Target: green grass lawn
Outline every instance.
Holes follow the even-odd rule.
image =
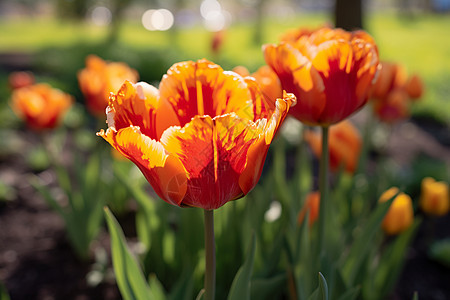
[[[426,93],[421,102],[416,103],[413,110],[415,114],[429,116],[448,123],[450,119],[450,103],[449,99],[450,89],[450,40],[447,32],[450,27],[450,18],[444,15],[423,15],[411,17],[401,17],[395,14],[376,14],[367,16],[366,24],[367,29],[374,37],[378,45],[381,59],[402,63],[410,73],[416,72],[423,77],[426,85]],[[185,29],[179,28],[176,33],[160,32],[148,32],[138,21],[124,23],[119,34],[118,44],[107,44],[103,46],[115,49],[124,59],[136,68],[140,61],[126,50],[120,48],[135,49],[140,56],[152,50],[163,52],[169,51],[173,55],[166,59],[172,63],[180,60],[197,59],[204,57],[219,63],[226,69],[239,65],[245,65],[252,71],[264,63],[260,44],[255,44],[253,39],[254,27],[253,23],[244,23],[234,24],[226,33],[222,51],[219,57],[214,57],[209,49],[212,34],[199,27]],[[61,47],[66,50],[75,45],[94,44],[105,41],[108,35],[107,28],[97,27],[84,23],[76,23],[64,22],[52,19],[29,19],[21,20],[0,21],[0,52],[38,52],[44,49]],[[331,21],[326,14],[301,14],[294,18],[286,19],[282,22],[271,19],[266,20],[264,26],[263,43],[276,42],[280,34],[286,29],[302,26],[314,27]]]

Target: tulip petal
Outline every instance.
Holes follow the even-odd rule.
[[[229,201],[243,196],[243,192],[238,184],[240,175],[245,168],[248,149],[263,130],[251,121],[244,120],[232,113],[214,118],[207,116],[197,116],[182,128],[178,127],[172,127],[165,131],[161,138],[161,142],[168,153],[178,158],[188,173],[187,192],[182,204],[209,209],[216,209]]]
[[[325,96],[323,92],[324,88],[322,79],[316,70],[312,66],[306,57],[301,54],[299,50],[295,48],[291,45],[286,43],[281,43],[278,45],[265,45],[264,50],[264,54],[266,62],[277,74],[282,84],[283,89],[289,93],[294,93],[298,98],[298,104],[291,112],[293,116],[306,122],[314,123],[321,114],[325,106]]]
[[[294,95],[285,93],[283,99],[277,99],[275,105],[276,107],[269,120],[263,119],[258,120],[255,124],[258,129],[259,133],[258,139],[251,145],[248,151],[248,155],[246,166],[239,179],[239,185],[245,195],[255,186],[261,175],[265,159],[270,145],[274,137],[288,113],[290,107],[295,105],[296,100]]]
[[[132,126],[138,126],[141,132],[145,135],[153,139],[156,139],[156,128],[155,124],[156,120],[155,116],[156,110],[159,104],[159,91],[154,87],[146,83],[142,82],[136,84],[126,81],[122,86],[116,95],[111,96],[107,112],[108,126],[118,130]]]
[[[171,125],[179,125],[183,126],[191,121],[192,118],[197,115],[208,115],[213,117],[231,112],[235,112],[240,118],[253,119],[251,96],[243,78],[239,75],[233,72],[224,72],[221,67],[205,59],[196,62],[190,61],[174,64],[168,71],[161,81],[160,86],[161,98],[172,106],[173,110],[177,115],[179,122],[175,122]]]
[[[143,134],[137,126],[131,126],[117,131],[111,127],[107,131],[101,130],[97,135],[101,136],[123,155],[136,164],[150,183],[158,195],[167,202],[179,206],[186,192],[186,173],[182,165],[178,159],[171,155],[167,155],[162,144]]]

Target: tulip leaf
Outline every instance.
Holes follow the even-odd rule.
[[[338,299],[339,300],[353,300],[357,299],[361,289],[360,286],[357,286],[349,289],[341,295]]]
[[[238,271],[232,283],[230,291],[227,300],[249,300],[251,293],[251,276],[253,271],[254,255],[255,257],[256,239],[255,234],[253,234],[251,239],[249,248],[246,259],[242,267]]]
[[[286,284],[286,273],[281,273],[283,274],[276,275],[270,278],[260,278],[252,280],[251,285],[251,299],[275,299],[274,294],[281,289],[279,288]]]
[[[131,254],[126,244],[124,235],[117,221],[108,208],[105,208],[105,214],[111,238],[111,245],[112,259],[117,282],[120,291],[122,296],[125,300],[161,300],[166,299],[161,294],[157,286],[153,289],[149,287],[141,270],[137,263]]]
[[[325,278],[319,271],[319,287],[312,293],[308,299],[309,300],[328,300],[328,286]]]
[[[347,285],[352,286],[355,279],[365,258],[371,249],[372,245],[371,241],[372,241],[379,230],[383,219],[387,212],[391,204],[397,195],[395,195],[390,199],[383,203],[379,203],[361,231],[350,250],[342,270],[344,278],[346,279]]]
[[[378,268],[375,275],[375,289],[379,295],[379,298],[384,298],[389,292],[393,286],[395,284],[404,262],[404,258],[406,250],[410,243],[421,221],[420,219],[416,219],[410,228],[396,238],[392,245],[386,250],[382,257]],[[373,291],[368,292],[373,296]]]

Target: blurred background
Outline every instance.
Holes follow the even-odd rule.
[[[75,97],[75,105],[64,121],[69,129],[80,129],[83,123],[90,125],[82,130],[72,130],[74,143],[88,149],[100,141],[93,134],[105,126],[103,119],[100,123],[87,113],[77,79],[77,73],[84,68],[86,56],[93,53],[108,61],[121,61],[138,71],[140,80],[156,86],[169,67],[176,62],[206,58],[221,65],[226,71],[242,64],[252,73],[265,64],[261,47],[264,43],[276,43],[282,33],[289,29],[304,27],[313,29],[326,24],[351,30],[361,28],[369,32],[377,43],[381,60],[401,64],[409,74],[418,74],[424,83],[424,95],[411,106],[411,117],[406,121],[374,132],[373,145],[378,152],[390,156],[397,171],[391,174],[394,180],[405,182],[408,193],[418,196],[421,177],[449,178],[450,150],[450,0],[232,0],[226,1],[144,0],[0,0],[0,283],[5,283],[16,299],[120,299],[114,281],[108,280],[106,258],[97,253],[94,264],[80,264],[68,245],[61,242],[64,225],[24,179],[24,174],[41,172],[49,166],[38,147],[39,140],[27,131],[10,106],[11,87],[8,78],[12,71],[32,71],[36,82],[46,82]],[[395,291],[393,299],[404,299],[402,295],[410,295],[411,290],[423,288],[424,299],[448,299],[449,268],[442,265],[430,263],[421,251],[420,245],[426,238],[419,230],[416,252],[410,254],[410,259]],[[449,238],[449,216],[432,224],[438,238]],[[135,217],[126,210],[118,217],[122,224]],[[103,232],[97,242],[107,249],[107,234]],[[124,226],[126,236],[135,237],[135,229]],[[91,274],[94,278],[86,282],[86,274]],[[18,152],[35,149],[23,155]],[[418,284],[413,287],[407,286],[413,281]],[[94,279],[100,272],[103,277]],[[96,267],[103,270],[95,273]]]

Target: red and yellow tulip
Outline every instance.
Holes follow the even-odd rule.
[[[249,72],[246,68],[242,66],[238,66],[233,69],[233,71],[244,77],[249,76],[253,77],[259,85],[264,95],[271,101],[282,97],[283,93],[282,87],[280,82],[275,72],[269,67],[265,65],[260,67],[257,71],[251,74]]]
[[[226,72],[219,66],[204,59],[196,62],[188,61],[175,64],[168,71],[161,81],[159,89],[142,82],[135,84],[126,81],[117,94],[111,97],[107,111],[108,130],[97,133],[115,148],[138,166],[159,196],[167,202],[175,205],[199,207],[209,210],[219,208],[227,202],[241,197],[251,190],[259,179],[267,151],[272,140],[295,100],[295,95],[284,94],[283,98],[269,101],[264,97],[257,84],[252,78],[244,78],[233,72]]]
[[[382,228],[386,234],[391,235],[395,235],[400,233],[406,230],[412,225],[414,217],[414,213],[411,199],[409,195],[403,193],[399,193],[395,198],[392,203],[382,222]],[[399,191],[397,187],[392,187],[384,192],[380,197],[379,202],[382,203],[387,201],[396,195]]]
[[[421,189],[420,206],[423,212],[429,215],[438,216],[442,216],[448,213],[450,209],[449,188],[448,183],[435,181],[436,180],[430,177],[427,177],[422,180]]]
[[[352,173],[356,170],[362,146],[362,140],[358,130],[350,121],[346,120],[330,127],[329,132],[329,164],[331,170],[336,171],[342,165],[344,166],[346,171]],[[321,137],[319,133],[311,130],[306,130],[304,134],[304,139],[310,146],[314,154],[317,158],[321,157],[322,150]]]
[[[111,93],[116,93],[126,79],[134,83],[138,81],[138,72],[132,69],[124,63],[118,62],[107,62],[95,55],[89,55],[86,59],[86,68],[82,69],[78,74],[78,80],[80,88],[85,98],[88,110],[95,116],[104,116],[105,110],[108,105],[108,100]]]
[[[12,107],[16,114],[24,120],[30,128],[37,130],[51,129],[57,126],[59,121],[72,104],[74,98],[58,89],[52,88],[49,84],[42,84],[27,86],[14,90],[12,94]]]
[[[328,126],[340,122],[362,107],[368,101],[368,93],[378,68],[378,50],[372,37],[363,31],[349,32],[339,29],[325,27],[314,31],[301,33],[295,42],[291,38],[278,44],[268,44],[263,46],[264,56],[267,64],[273,69],[280,79],[283,89],[289,92],[294,93],[298,101],[297,105],[289,112],[297,119],[307,124],[312,125]]]

